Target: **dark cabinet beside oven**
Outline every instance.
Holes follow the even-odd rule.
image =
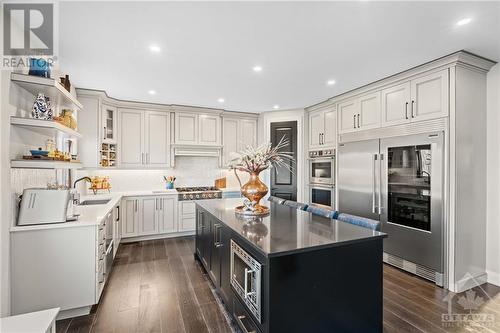
[[[230,250],[231,230],[209,214],[198,208],[197,210],[196,237],[196,254],[222,297],[224,302],[228,304],[232,301],[232,297],[230,283]]]

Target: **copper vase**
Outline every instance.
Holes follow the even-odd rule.
[[[255,206],[260,206],[260,201],[268,192],[268,187],[261,181],[259,177],[259,173],[254,172],[250,174],[250,178],[246,184],[241,187],[241,192],[243,196],[250,200],[250,202],[255,202]]]

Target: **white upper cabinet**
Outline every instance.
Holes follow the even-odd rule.
[[[337,119],[336,112],[332,110],[324,112],[324,130],[322,140],[322,144],[325,145],[331,146],[335,146],[336,142],[337,128]]]
[[[120,136],[119,153],[120,167],[139,167],[144,165],[144,151],[143,149],[144,145],[143,141],[144,137],[144,112],[140,110],[120,109],[119,116]]]
[[[409,122],[410,116],[409,111],[410,113],[410,82],[407,82],[382,90],[382,124],[385,126],[400,124]]]
[[[156,112],[150,111],[145,113],[145,124],[146,128],[145,135],[145,155],[146,153],[145,161],[148,166],[153,167],[169,167],[169,150],[170,118],[170,114],[166,112]]]
[[[237,157],[236,153],[242,151],[248,146],[255,146],[257,143],[257,119],[233,118],[224,117],[223,122],[223,149],[224,165],[228,165],[233,158]]]
[[[238,129],[239,119],[228,118],[224,118],[223,123],[223,147],[224,165],[228,165],[231,160],[237,156],[233,153],[239,152],[238,141]]]
[[[448,89],[449,85],[448,70],[442,70],[442,71],[431,74],[411,81],[411,115],[414,120],[423,120],[444,117],[448,115],[448,106],[449,94]]]
[[[175,112],[175,144],[194,145],[221,146],[221,118],[217,115],[211,115],[182,112]]]
[[[220,137],[221,133],[220,126],[220,116],[204,115],[199,115],[199,140],[198,144],[203,145],[220,145],[221,142]]]
[[[170,131],[170,114],[167,112],[124,109],[119,109],[120,144],[118,145],[119,153],[120,167],[127,168],[143,167],[156,168],[169,167]]]
[[[257,119],[241,119],[239,123],[240,127],[239,132],[240,133],[238,142],[240,151],[244,149],[248,146],[257,146]]]
[[[309,114],[309,148],[313,149],[314,148],[318,148],[321,144],[321,136],[324,130],[324,117],[323,112],[317,112]]]
[[[340,133],[347,133],[357,131],[407,123],[444,117],[448,116],[449,101],[449,76],[448,69],[415,78],[409,81],[388,87],[380,91],[361,96],[338,104],[340,127]]]
[[[331,109],[328,110],[316,111],[309,113],[309,149],[321,148],[325,146],[334,146],[336,141],[336,111]]]
[[[380,127],[380,113],[381,107],[380,96],[380,92],[372,93],[371,94],[365,95],[359,98],[358,103],[359,108],[357,116],[357,129],[369,129],[376,128]]]
[[[345,133],[352,132],[356,131],[357,127],[358,102],[356,98],[351,100],[347,101],[338,104],[337,110],[339,114],[340,133]]]
[[[101,116],[102,122],[101,120],[102,130],[102,142],[107,143],[116,143],[117,139],[116,134],[117,130],[117,108],[115,107],[104,104],[102,104],[101,111]]]

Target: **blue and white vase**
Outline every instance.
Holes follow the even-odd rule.
[[[33,118],[47,120],[52,120],[53,116],[53,112],[51,107],[50,104],[49,98],[44,95],[45,94],[39,93],[36,98],[32,108],[32,114]]]

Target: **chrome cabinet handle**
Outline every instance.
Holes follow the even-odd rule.
[[[248,288],[248,275],[254,273],[254,270],[250,270],[247,268],[245,268],[244,279],[244,297],[245,299],[252,295],[254,293],[250,291],[249,293]]]
[[[406,102],[405,105],[405,118],[408,119],[408,104],[410,103]]]
[[[353,119],[354,123],[353,128],[356,128],[356,114],[354,114]]]
[[[217,248],[222,246],[222,244],[220,242],[220,237],[218,237],[218,231],[220,230],[221,226],[220,224],[215,224],[214,227],[214,247],[216,247]]]
[[[357,128],[360,128],[360,114],[356,115],[358,116],[357,121]]]
[[[412,100],[411,113],[412,118],[416,117],[415,116],[415,102],[416,101]]]
[[[380,165],[379,182],[378,201],[378,214],[382,214],[382,205],[381,201],[382,183],[381,179],[382,175],[382,165],[384,157],[384,155],[382,154],[380,154]]]
[[[375,199],[376,193],[375,195],[376,189],[376,168],[377,158],[377,154],[373,154],[373,172],[372,174],[373,178],[372,197],[372,213],[376,214],[376,203],[375,205],[376,197]]]
[[[244,315],[238,315],[237,314],[236,319],[239,325],[238,326],[242,329],[244,333],[256,333],[256,331],[254,330],[249,331],[245,326],[242,321],[242,320],[246,319],[246,316]]]

